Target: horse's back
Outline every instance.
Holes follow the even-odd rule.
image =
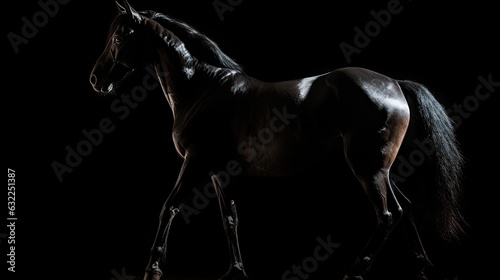
[[[351,127],[385,125],[390,120],[396,121],[400,119],[405,122],[409,116],[409,108],[404,94],[398,84],[398,81],[380,73],[363,68],[355,67],[347,67],[334,70],[325,76],[325,85],[329,90],[329,94],[334,95],[335,104],[336,118],[340,118],[341,122],[339,124],[341,130],[345,130]]]
[[[252,127],[250,134],[244,133],[243,137],[238,137],[240,155],[244,155],[251,168],[258,168],[261,174],[266,169],[272,173],[293,173],[305,163],[317,161],[321,157],[332,152],[334,142],[337,137],[357,134],[358,138],[379,136],[380,131],[403,127],[403,135],[408,123],[409,112],[405,97],[396,80],[373,71],[361,68],[350,67],[338,69],[322,75],[296,80],[276,83],[269,87],[252,103],[260,105],[250,107],[260,113],[249,119],[248,125],[238,121],[237,127]],[[253,143],[247,139],[256,139]]]

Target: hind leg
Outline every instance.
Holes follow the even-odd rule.
[[[403,211],[398,202],[391,193],[390,185],[388,183],[388,179],[385,171],[381,170],[378,174],[373,176],[374,182],[370,184],[364,184],[364,188],[374,207],[377,218],[377,225],[375,230],[370,239],[358,257],[355,263],[351,269],[346,275],[344,279],[360,279],[369,272],[372,263],[396,224],[402,217]]]
[[[392,190],[389,178],[389,170],[396,156],[406,128],[403,126],[404,129],[390,131],[389,129],[351,131],[343,135],[345,152],[346,159],[354,174],[360,182],[364,189],[374,208],[377,219],[377,226],[372,236],[358,257],[355,263],[344,279],[363,279],[362,277],[367,274],[374,259],[394,227],[404,213]]]
[[[412,211],[411,201],[401,192],[394,182],[392,182],[392,188],[394,191],[396,196],[399,197],[404,209],[404,215],[401,221],[408,239],[412,244],[412,245],[416,260],[417,279],[422,280],[428,279],[425,274],[425,268],[433,266],[429,259],[423,245],[416,226]]]

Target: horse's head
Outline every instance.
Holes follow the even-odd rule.
[[[114,20],[110,27],[105,48],[103,52],[96,62],[90,76],[90,82],[94,90],[101,93],[108,93],[112,91],[126,78],[136,69],[146,66],[150,59],[151,52],[147,34],[144,24],[145,19],[142,15],[132,8],[128,2],[124,0],[124,6],[117,3],[119,14]]]

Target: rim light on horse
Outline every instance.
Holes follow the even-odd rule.
[[[119,84],[137,69],[150,65],[155,69],[163,91],[174,115],[173,140],[176,149],[184,161],[176,183],[166,201],[160,215],[160,222],[145,275],[144,280],[159,280],[163,272],[168,234],[174,219],[192,193],[192,188],[211,180],[216,192],[229,245],[230,269],[221,279],[247,279],[240,252],[237,231],[238,220],[235,203],[224,196],[221,178],[214,174],[232,160],[239,163],[243,174],[259,176],[280,176],[294,174],[329,153],[333,141],[341,136],[344,146],[345,159],[372,203],[379,222],[373,235],[344,279],[360,279],[367,274],[373,260],[396,223],[401,221],[413,245],[413,249],[420,265],[417,272],[418,279],[425,279],[424,268],[430,264],[412,217],[410,202],[390,178],[390,169],[401,149],[418,139],[425,139],[434,149],[433,159],[435,170],[429,183],[435,200],[431,201],[437,230],[444,239],[452,241],[460,238],[464,224],[460,211],[460,180],[463,161],[451,122],[443,108],[425,87],[415,82],[396,80],[367,69],[352,67],[339,69],[317,76],[273,83],[261,81],[247,75],[237,63],[223,53],[213,41],[185,23],[153,11],[135,11],[126,0],[122,5],[117,3],[119,12],[110,27],[105,49],[97,61],[90,76],[90,82],[95,92],[104,93],[115,91]],[[264,147],[256,148],[244,144],[271,125],[278,131]],[[406,132],[418,127],[419,135],[411,135]]]

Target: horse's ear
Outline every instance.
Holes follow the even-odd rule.
[[[127,0],[123,0],[123,6],[116,2],[118,9],[121,13],[125,13],[129,15],[135,22],[140,23],[142,20],[142,18],[140,14],[129,4]]]
[[[121,5],[118,1],[115,1],[117,8],[119,13],[126,13],[126,11],[125,7]]]

